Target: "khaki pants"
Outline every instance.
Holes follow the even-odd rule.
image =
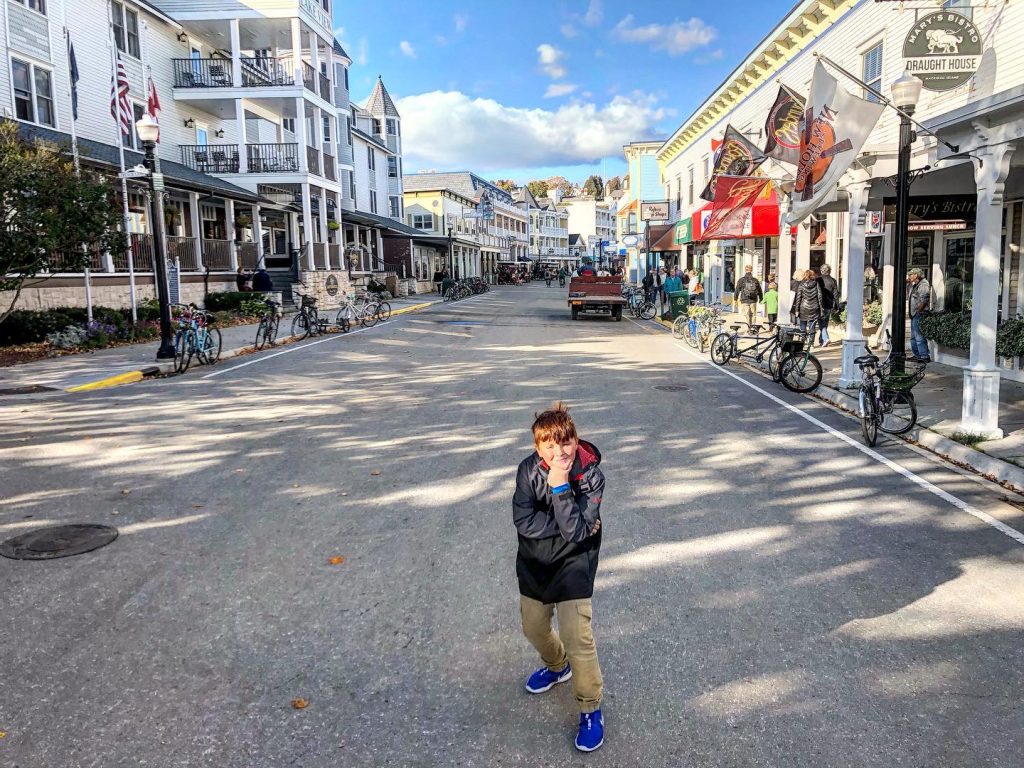
[[[744,318],[749,325],[754,325],[757,318],[757,309],[758,305],[755,303],[743,303],[741,306],[741,311]]]
[[[571,600],[554,604],[546,604],[521,595],[520,606],[524,635],[538,651],[545,665],[552,671],[561,671],[568,660],[572,666],[572,688],[581,712],[589,713],[601,708],[603,681],[591,627],[592,613],[592,604],[590,599]],[[551,622],[556,609],[558,618],[558,634],[553,630]]]

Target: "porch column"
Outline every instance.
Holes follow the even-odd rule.
[[[257,259],[257,267],[265,268],[265,261],[266,254],[263,247],[263,237],[261,221],[261,213],[260,206],[254,203],[251,208],[252,216],[252,227]]]
[[[310,63],[314,70],[316,75],[320,74],[319,40],[314,33],[310,33],[310,42],[309,46],[310,54]],[[319,94],[318,82],[314,84],[314,89]]]
[[[807,271],[810,267],[810,247],[811,243],[810,224],[810,216],[798,225],[797,234],[797,239],[796,262],[794,266],[794,270]]]
[[[229,20],[230,34],[230,43],[232,55],[232,85],[236,88],[242,87],[242,74],[241,59],[242,53],[240,39],[240,22],[238,18],[233,18]]]
[[[305,99],[300,97],[295,99],[295,107],[296,111],[295,122],[296,139],[298,146],[298,157],[299,169],[301,173],[306,174],[309,172],[306,148],[308,144],[307,127],[305,115]]]
[[[289,228],[289,235],[291,248],[299,248],[301,251],[301,244],[299,240],[298,217],[294,212],[289,212],[287,219]]]
[[[224,201],[225,209],[225,231],[226,237],[229,243],[229,249],[230,267],[232,271],[237,271],[239,264],[237,249],[237,244],[235,240],[236,229],[234,223],[235,216],[234,211],[234,201],[226,197]]]
[[[303,88],[302,71],[302,60],[301,23],[298,17],[292,17],[291,22],[292,70],[293,80],[294,84]]]
[[[198,270],[203,271],[203,259],[201,221],[199,207],[199,194],[196,192],[189,192],[189,198],[190,224],[196,252],[196,261]]]
[[[843,351],[842,366],[839,384],[842,388],[857,386],[861,379],[859,367],[853,362],[856,358],[866,353],[865,340],[863,333],[863,305],[865,236],[867,205],[871,182],[860,182],[846,187],[849,195],[845,247],[843,275],[847,298],[847,312],[846,333],[842,345]]]
[[[303,229],[304,241],[302,245],[306,259],[306,269],[309,271],[315,271],[315,265],[313,251],[311,244],[313,240],[312,213],[309,184],[304,183],[301,188],[303,225]]]
[[[239,173],[248,173],[248,158],[244,100],[240,98],[235,100],[235,119],[238,126],[239,154]]]
[[[962,414],[960,432],[984,435],[986,439],[1000,439],[1004,434],[998,426],[1000,376],[995,353],[999,299],[999,275],[1004,187],[1015,145],[1008,143],[987,146],[976,151],[974,158],[977,189],[977,216],[976,223],[970,364],[964,371]]]
[[[319,239],[321,243],[329,243],[329,235],[327,215],[327,197],[328,191],[322,188],[319,198]],[[328,254],[328,266],[329,264],[329,252]]]
[[[790,196],[779,194],[779,203],[780,223],[778,241],[778,254],[776,271],[779,299],[779,317],[783,319],[782,322],[788,322],[792,303],[792,289],[791,278],[794,267],[792,263],[792,242],[791,227],[787,220],[790,207]]]
[[[376,261],[382,270],[384,270],[383,260],[384,256],[382,230],[380,229],[373,230],[376,242],[376,251],[377,257]],[[373,267],[371,266],[371,272]]]

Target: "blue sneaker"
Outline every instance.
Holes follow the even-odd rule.
[[[584,752],[592,752],[602,746],[604,737],[603,718],[600,708],[592,713],[581,713],[579,728],[575,743],[577,749]]]
[[[533,694],[539,694],[548,691],[555,685],[571,679],[572,673],[570,664],[567,662],[563,670],[557,672],[553,672],[546,667],[539,669],[532,674],[525,685],[526,690]]]

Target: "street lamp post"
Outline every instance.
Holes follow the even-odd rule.
[[[911,146],[916,139],[916,132],[912,129],[911,117],[915,110],[923,85],[919,78],[905,72],[891,86],[893,102],[901,111],[897,175],[895,180],[896,196],[896,220],[894,226],[894,256],[893,260],[894,276],[892,318],[892,350],[893,370],[902,373],[905,359],[907,298],[906,291],[909,209],[909,193],[912,180],[909,168]]]
[[[449,220],[447,228],[449,251],[450,272],[449,274],[452,279],[454,279],[455,273],[455,258],[453,246],[453,223]]]
[[[136,122],[136,129],[145,151],[145,166],[149,170],[150,214],[154,251],[154,268],[160,315],[160,345],[156,354],[157,359],[174,359],[175,353],[171,324],[170,304],[166,264],[166,246],[164,238],[162,210],[163,181],[158,158],[154,152],[159,133],[158,122],[148,113],[144,113],[141,119]]]

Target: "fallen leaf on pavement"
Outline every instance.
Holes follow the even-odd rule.
[[[378,470],[373,470],[371,473],[372,476],[378,476],[382,473]]]
[[[242,468],[238,468],[233,471],[236,473],[243,473],[245,470]]]
[[[329,559],[329,563],[333,565],[339,565],[345,563],[345,558],[342,556],[334,556]]]
[[[200,509],[204,507],[204,505],[202,504],[193,504],[192,507],[194,509]]]
[[[348,495],[347,492],[341,492],[340,496],[346,496]]]
[[[131,493],[131,489],[122,489],[121,492],[122,495],[125,496],[129,495]]]
[[[299,710],[307,708],[309,704],[308,700],[304,698],[296,698],[292,700],[291,704],[294,709],[299,709]]]

